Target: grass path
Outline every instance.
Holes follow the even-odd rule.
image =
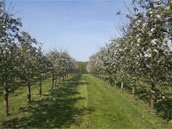
[[[90,75],[77,75],[57,86],[53,91],[49,90],[51,87],[51,81],[49,80],[44,81],[43,86],[43,91],[44,95],[41,96],[37,95],[38,91],[38,87],[36,83],[32,88],[32,98],[33,102],[31,104],[27,104],[26,99],[26,87],[23,87],[17,90],[12,94],[10,94],[10,111],[11,115],[7,117],[0,117],[0,128],[58,128],[83,129],[85,128],[90,129],[94,129],[98,128],[101,129],[124,128],[164,128],[171,127],[165,121],[158,117],[153,113],[149,112],[147,106],[141,101],[136,101],[130,98],[130,97],[127,93],[121,94],[118,88],[112,87],[98,79]],[[2,106],[2,100],[1,98],[0,103]]]
[[[92,76],[88,75],[84,75],[89,81],[88,91],[89,95],[89,104],[93,109],[97,109],[90,115],[91,121],[91,128],[159,128],[163,128],[167,127],[166,122],[156,116],[156,115],[149,112],[147,107],[141,102],[136,101],[130,98],[131,97],[127,94],[121,94],[119,89],[115,88],[116,87],[111,87],[107,84]]]

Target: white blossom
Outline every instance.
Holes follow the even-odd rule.
[[[153,51],[157,53],[158,53],[158,50],[154,49]]]
[[[154,8],[158,8],[160,6],[156,4],[155,6],[154,4]]]
[[[168,6],[165,8],[168,12],[170,10],[170,6]]]
[[[161,15],[157,14],[159,15],[155,15],[159,18],[161,18]]]
[[[149,53],[147,54],[145,54],[144,57],[149,57],[149,58],[153,56]]]
[[[157,41],[157,39],[154,39],[150,42],[154,45],[156,45]]]
[[[154,32],[155,30],[155,28],[153,28],[152,27],[151,32]]]
[[[149,36],[152,36],[152,34],[153,33],[149,32]]]
[[[153,12],[151,11],[148,13],[153,14]]]
[[[147,23],[143,23],[143,27],[146,27]]]
[[[138,23],[141,23],[141,20],[138,20]]]

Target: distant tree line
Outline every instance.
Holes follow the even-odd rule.
[[[88,62],[85,62],[77,61],[78,70],[80,71],[77,71],[81,74],[87,74],[88,72],[87,71],[87,67],[86,69]]]

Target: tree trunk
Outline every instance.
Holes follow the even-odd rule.
[[[28,82],[27,93],[27,98],[28,102],[31,102],[31,87],[30,82]]]
[[[133,100],[135,98],[136,86],[136,79],[134,82],[134,86],[132,88],[132,94]]]
[[[63,80],[64,82],[65,78],[63,75]]]
[[[154,110],[154,105],[155,103],[154,96],[155,98],[154,94],[151,94],[150,107],[151,110]]]
[[[152,89],[150,96],[150,109],[153,110],[154,110],[155,106],[155,95],[154,86],[155,86],[152,82],[152,84],[151,91]]]
[[[53,91],[54,87],[54,76],[53,74],[52,81],[52,88],[51,88]]]
[[[115,79],[115,87],[117,87],[117,81]]]
[[[108,83],[110,86],[111,84],[110,79],[109,78]]]
[[[56,79],[55,82],[55,86],[56,88],[57,81]]]
[[[132,87],[132,96],[134,100],[135,97],[135,87],[136,86]]]
[[[42,95],[42,79],[40,75],[39,87],[39,95]]]
[[[121,92],[123,92],[124,82],[122,79],[121,86]]]
[[[8,87],[6,82],[3,93],[4,97],[4,116],[7,116],[8,114]]]

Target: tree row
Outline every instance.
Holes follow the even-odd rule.
[[[57,80],[60,82],[65,80],[69,74],[73,74],[77,71],[77,67],[76,62],[65,50],[60,52],[56,50],[52,50],[45,54],[42,50],[42,44],[35,39],[31,37],[29,33],[21,31],[22,29],[22,24],[21,19],[15,17],[5,10],[5,3],[0,1],[0,87],[3,91],[4,107],[4,114],[6,117],[9,113],[8,108],[8,97],[11,90],[16,84],[16,82],[24,82],[25,85],[27,85],[27,101],[31,103],[31,86],[33,81],[39,81],[39,95],[43,94],[42,93],[42,80],[46,78],[52,78],[52,90],[56,86]]]
[[[167,98],[171,97],[172,89],[171,91],[172,83],[172,21],[172,0],[133,0],[132,8],[128,8],[129,13],[125,16],[128,18],[129,23],[122,27],[121,31],[122,35],[120,38],[114,39],[108,44],[98,52],[90,57],[89,64],[87,68],[89,72],[100,77],[104,79],[107,78],[111,85],[119,85],[120,82],[121,90],[122,91],[124,86],[132,88],[132,94],[134,98],[136,93],[137,93],[137,89],[142,90],[142,92],[138,94],[146,94],[150,101],[150,107],[153,111],[155,105],[160,101],[166,100]],[[117,14],[122,15],[119,11]]]

